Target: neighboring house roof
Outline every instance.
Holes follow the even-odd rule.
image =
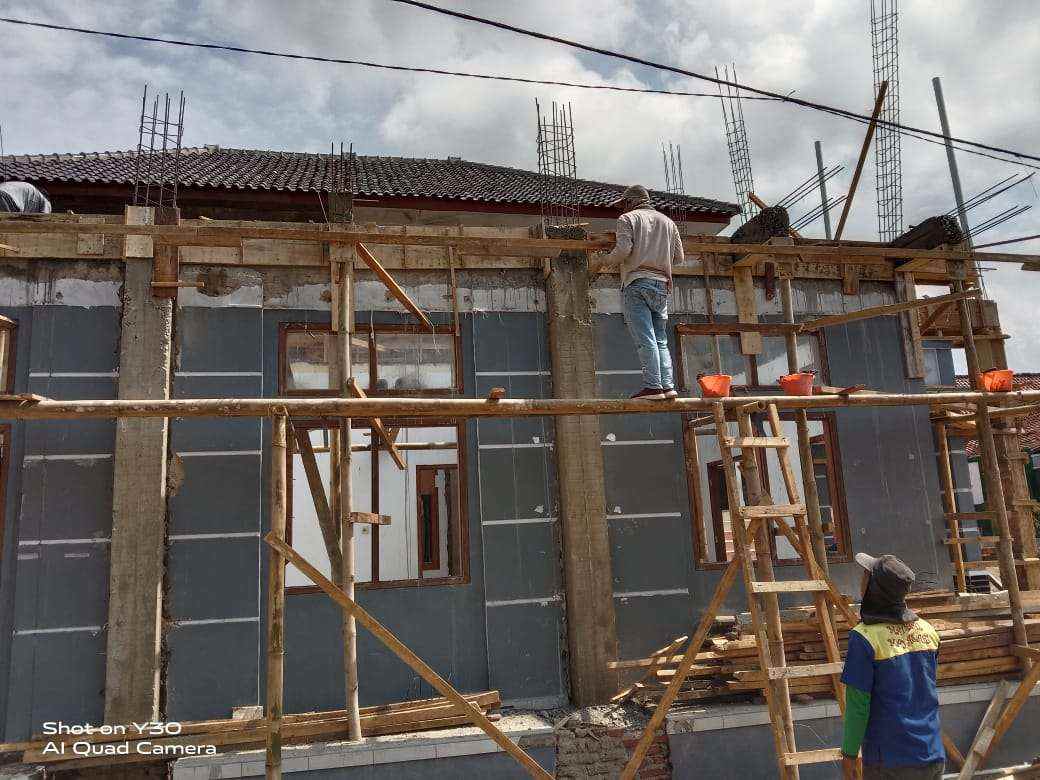
[[[357,155],[354,193],[357,197],[422,198],[502,203],[537,204],[542,200],[543,178],[536,172],[516,168],[466,161],[459,158],[431,159]],[[179,183],[187,187],[294,192],[329,191],[336,164],[329,155],[205,146],[181,149]],[[0,159],[0,176],[39,183],[56,182],[131,184],[135,181],[135,151],[114,151],[104,152],[39,155],[10,155]],[[625,186],[579,179],[564,184],[567,205],[602,207],[611,206],[623,192]],[[651,191],[653,203],[662,209],[729,215],[740,213],[738,205],[706,198]]]
[[[1020,432],[1020,439],[1023,449],[1030,452],[1040,450],[1040,406],[1037,411],[1022,418],[1014,418],[1018,421],[1016,426]],[[1013,386],[1015,390],[1040,390],[1040,373],[1021,373],[1015,372]],[[978,456],[978,448],[977,441],[973,439],[968,441],[967,454],[970,459]],[[959,388],[969,388],[968,376],[956,376],[955,385]]]

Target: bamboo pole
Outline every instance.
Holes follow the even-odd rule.
[[[393,634],[294,550],[273,534],[267,534],[265,541],[338,604],[341,608],[349,613],[389,649],[440,693],[452,702],[494,741],[520,763],[532,777],[542,780],[553,780],[551,776],[521,748],[492,723],[480,709],[472,704]]]
[[[356,550],[353,522],[349,519],[353,510],[352,481],[352,422],[349,416],[341,418],[338,439],[339,514],[335,521],[340,523],[341,556],[343,561],[342,574],[339,586],[348,598],[353,600],[355,596]],[[337,347],[339,374],[339,391],[342,398],[352,397],[351,384],[353,377],[351,344],[354,328],[354,263],[350,260],[341,265],[339,292]],[[348,715],[348,737],[351,742],[362,740],[359,704],[359,685],[357,665],[357,629],[354,615],[348,612],[343,615],[342,629],[346,708]],[[392,447],[392,442],[388,439],[388,445]]]
[[[716,399],[682,398],[668,401],[619,399],[501,399],[493,401],[471,398],[278,398],[130,400],[5,400],[0,396],[0,419],[70,419],[182,417],[264,417],[280,413],[310,418],[359,417],[395,418],[400,417],[516,417],[646,413],[653,414],[710,411]],[[1040,390],[1019,390],[1006,393],[960,392],[903,394],[887,393],[799,396],[744,396],[719,399],[727,410],[751,403],[774,404],[780,409],[825,409],[871,407],[930,406],[941,404],[991,402],[1040,403]]]
[[[829,566],[822,524],[822,518],[813,462],[807,415],[803,408],[795,411],[799,458],[801,468],[803,495],[812,544],[817,565],[825,575],[829,574]],[[785,320],[788,324],[795,324],[792,281],[788,275],[780,279],[782,304]],[[793,332],[785,334],[788,368],[789,373],[797,373],[800,369],[797,358],[797,335]]]
[[[935,424],[935,432],[938,443],[939,468],[942,485],[944,510],[946,514],[946,520],[950,537],[955,539],[960,537],[959,522],[955,516],[957,511],[947,428],[944,423],[940,422]],[[950,550],[955,569],[955,581],[958,594],[967,592],[966,576],[964,562],[963,547],[959,544],[952,544]]]
[[[973,298],[979,296],[977,288],[958,293],[930,298],[922,298],[866,308],[842,314],[826,316],[817,319],[802,323],[799,328],[800,332],[816,331],[822,328],[845,323],[882,316],[890,316],[915,309],[923,308],[936,304],[954,303],[964,298]]]
[[[995,514],[1000,538],[998,549],[1002,580],[1009,597],[1009,608],[1013,623],[1013,633],[1017,645],[1028,646],[1021,596],[1015,562],[1009,518],[999,467],[987,400],[976,401],[976,424],[980,449],[983,459],[982,473],[988,507]],[[980,382],[980,370],[974,337],[970,306],[967,299],[962,299],[957,302],[968,373],[972,387],[978,389]],[[956,293],[964,290],[964,281],[956,280],[950,285]],[[1027,670],[1030,663],[1023,661]]]
[[[267,623],[268,633],[266,693],[266,717],[267,725],[265,770],[267,780],[276,780],[282,777],[282,733],[284,664],[285,559],[272,548],[269,558]],[[268,536],[281,542],[285,540],[287,499],[286,480],[287,440],[287,416],[275,415],[272,421],[271,480],[271,530]]]
[[[877,121],[880,115],[888,87],[888,81],[886,80],[880,83],[870,122],[862,145],[860,154],[847,197],[844,203],[843,208],[835,233],[835,240],[841,239],[850,209],[855,195],[865,162],[875,131]]]

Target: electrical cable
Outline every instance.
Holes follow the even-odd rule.
[[[444,15],[559,44],[569,47],[688,77],[750,92],[815,110],[823,111],[848,118],[870,122],[872,117],[860,113],[794,97],[747,85],[722,79],[618,52],[582,43],[462,12],[444,8],[418,0],[389,0],[394,2],[419,8]],[[991,151],[1040,162],[1039,156],[950,136],[952,141]],[[878,119],[877,126],[920,133],[946,141],[946,137],[941,133]]]
[[[87,35],[236,53],[332,64],[353,65],[375,69],[537,85],[557,86],[580,89],[675,96],[721,98],[720,94],[572,82],[431,68],[396,65],[371,61],[298,54],[223,44],[216,44],[122,33],[5,17],[0,17],[0,22],[18,25]],[[773,93],[756,95],[742,95],[740,100],[758,100],[772,102],[784,102],[812,108],[868,125],[871,118],[859,114]],[[958,145],[962,143],[1017,157],[1040,161],[1039,157],[954,138],[950,141],[958,151],[1037,170],[1040,166]],[[942,134],[878,120],[878,125],[887,125],[904,136],[939,145],[946,145]],[[674,71],[697,78],[705,78],[721,85],[742,86],[735,83],[696,74],[690,74],[665,66],[646,63],[650,66]],[[638,60],[603,50],[604,55]],[[539,37],[556,40],[549,36],[521,31]],[[743,87],[751,92],[765,92],[749,87]],[[430,5],[430,9],[449,13]],[[391,0],[396,3],[409,0]],[[590,51],[600,51],[587,46]],[[415,4],[423,7],[427,4]]]

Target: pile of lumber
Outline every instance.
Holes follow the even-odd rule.
[[[1003,678],[1020,669],[1020,660],[1013,650],[1014,642],[1006,595],[957,596],[949,593],[935,593],[920,598],[911,606],[934,626],[940,635],[938,678],[940,686]],[[719,624],[719,631],[706,640],[676,701],[680,704],[693,701],[749,701],[761,695],[766,680],[758,662],[756,639],[743,615],[735,623]],[[615,701],[633,700],[653,709],[674,675],[687,644],[685,636],[645,658],[609,664],[635,679],[616,695]],[[824,645],[815,620],[814,607],[783,610],[781,614],[787,665],[803,667],[827,663]],[[834,696],[830,676],[820,675],[792,678],[789,683],[792,696]],[[1025,608],[1037,613],[1026,620],[1029,641],[1040,641],[1040,593],[1027,593]],[[850,626],[836,614],[836,628],[843,657],[847,648]]]
[[[45,765],[55,770],[172,760],[180,757],[212,754],[211,745],[219,752],[259,749],[265,746],[267,732],[266,721],[261,717],[248,719],[228,719],[179,723],[179,733],[156,734],[148,727],[143,734],[133,725],[104,727],[89,734],[34,735],[29,742],[0,744],[0,764]],[[361,708],[362,736],[369,737],[467,725],[471,722],[456,704],[443,697]],[[284,715],[282,723],[282,743],[286,745],[343,740],[347,739],[348,718],[345,710]],[[493,721],[500,718],[495,712],[501,705],[499,691],[466,695],[467,701],[477,706]]]
[[[730,239],[730,243],[767,243],[771,238],[789,235],[790,220],[787,210],[779,206],[770,206],[763,209],[734,232]]]
[[[963,233],[956,218],[949,215],[937,215],[924,220],[897,237],[891,242],[890,246],[895,247],[913,249],[935,249],[944,245],[958,246],[964,239]]]

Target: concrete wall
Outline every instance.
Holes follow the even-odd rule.
[[[498,688],[506,702],[543,708],[567,700],[565,622],[551,420],[527,419],[473,421],[466,426],[470,583],[449,587],[360,589],[360,602],[443,675],[464,690]],[[102,714],[113,432],[112,421],[18,423],[13,428],[7,489],[7,530],[0,570],[0,716],[6,740],[25,739],[45,719],[98,722]],[[257,419],[172,421],[166,643],[166,716],[175,719],[226,717],[234,706],[263,702],[265,549],[269,427]],[[620,657],[638,656],[689,630],[719,577],[695,566],[679,417],[659,415],[604,416],[601,425]],[[283,322],[328,322],[327,279],[323,273],[218,269],[208,294],[182,289],[176,320],[175,397],[276,395],[278,328]],[[17,388],[57,398],[113,398],[117,374],[120,267],[35,263],[31,273],[13,266],[0,271],[0,313],[18,320]],[[840,412],[837,429],[855,550],[885,551],[892,538],[926,584],[949,582],[931,438],[925,409]],[[477,273],[459,273],[464,394],[479,396],[500,385],[513,397],[548,397],[551,392],[542,279],[536,271]],[[342,688],[337,609],[322,595],[291,594],[287,606],[286,711],[336,708]],[[873,320],[828,330],[826,342],[832,382],[901,391],[919,387],[904,380],[896,320]],[[636,355],[623,325],[613,280],[601,279],[592,293],[599,339],[597,359],[600,396],[624,397],[640,385]],[[363,631],[359,643],[363,705],[431,695],[432,691]],[[838,282],[797,282],[798,313],[821,314],[889,302],[891,287],[863,282],[860,296],[842,296]],[[403,272],[405,288],[440,322],[451,322],[445,273]],[[400,322],[399,307],[371,277],[359,274],[358,321]],[[702,281],[687,277],[677,282],[672,321],[706,321]],[[736,317],[731,286],[716,279],[719,318]],[[767,301],[759,290],[759,308],[765,318],[779,318],[779,300]],[[852,566],[835,566],[840,585],[855,590]],[[736,589],[726,609],[744,609],[745,597]]]
[[[107,420],[37,421],[13,424],[6,489],[4,548],[0,566],[0,716],[6,740],[27,738],[43,720],[101,721],[104,709],[105,625],[107,621],[108,547],[111,525],[112,475],[115,422]],[[111,264],[33,263],[30,268],[9,266],[0,271],[0,313],[18,322],[15,391],[36,393],[53,398],[115,398],[118,362],[121,268]]]

